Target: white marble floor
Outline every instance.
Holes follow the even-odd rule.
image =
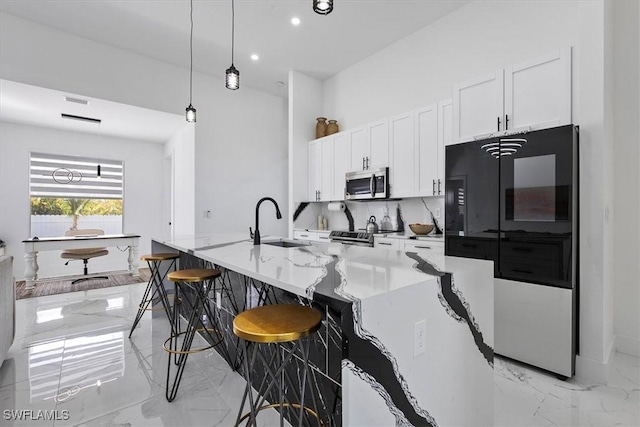
[[[146,313],[132,337],[128,338],[129,330],[146,284],[133,285],[19,300],[16,305],[16,338],[7,358],[0,369],[0,426],[232,426],[240,404],[245,382],[213,349],[189,356],[177,398],[170,404],[165,398],[167,355],[162,349],[162,344],[169,335],[169,326],[162,310]],[[264,426],[278,425],[279,418],[275,410],[261,411],[258,423]],[[22,420],[9,419],[22,414]],[[23,411],[17,414],[11,410]]]
[[[7,359],[0,368],[0,426],[233,426],[245,382],[212,350],[190,356],[178,396],[174,402],[168,403],[164,396],[167,357],[161,347],[170,330],[162,312],[146,314],[130,340],[128,332],[145,284],[18,300],[16,309],[16,337]],[[640,426],[640,359],[616,353],[609,384],[603,385],[591,384],[574,379],[564,382],[551,375],[501,359],[495,360],[495,426]],[[264,426],[278,425],[276,411],[264,411],[259,422]],[[10,419],[22,414],[23,420]],[[46,420],[47,415],[58,419]]]

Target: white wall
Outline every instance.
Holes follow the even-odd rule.
[[[173,161],[173,171],[165,171],[172,174],[172,183],[174,191],[173,204],[173,232],[175,236],[184,235],[195,235],[195,216],[194,216],[195,204],[195,125],[185,121],[185,126],[178,131],[172,138],[165,143],[164,150],[165,157],[172,157]],[[171,188],[165,188],[164,191],[171,191]]]
[[[614,231],[615,245],[614,252],[615,306],[614,325],[616,333],[616,344],[619,351],[640,356],[640,263],[640,226],[638,220],[640,214],[640,133],[640,2],[616,2],[614,10],[614,89],[614,135],[615,141],[614,160]]]
[[[293,214],[301,200],[307,200],[308,194],[308,142],[315,138],[315,117],[322,117],[322,94],[323,86],[321,81],[296,71],[289,71],[289,104],[288,108],[289,116],[289,171],[289,226],[290,233],[293,228]],[[307,211],[309,207],[304,211],[304,216],[308,216]]]
[[[247,87],[242,87],[236,91],[227,90],[222,79],[195,72],[193,78],[193,104],[197,111],[197,122],[195,126],[195,232],[201,234],[224,230],[246,230],[253,222],[255,204],[260,197],[270,195],[279,201],[283,215],[287,215],[287,100]],[[188,103],[189,70],[29,22],[0,12],[0,78],[182,115]],[[265,220],[263,233],[286,234],[286,220],[270,223]],[[203,210],[212,210],[211,219],[203,218]],[[186,158],[185,168],[193,167]],[[162,161],[157,167],[162,169]]]
[[[121,160],[124,162],[125,179],[124,183],[123,232],[141,234],[139,255],[150,252],[150,237],[160,233],[162,225],[162,216],[148,214],[162,211],[162,188],[156,184],[162,180],[162,170],[156,166],[162,164],[163,144],[135,141],[109,137],[92,135],[10,123],[0,121],[0,236],[7,244],[7,253],[14,256],[14,272],[18,280],[23,279],[25,270],[23,240],[30,237],[29,168],[29,153],[33,151]],[[82,274],[82,262],[73,262],[65,267],[59,251],[39,252],[40,277],[49,277],[73,274]],[[109,256],[89,260],[89,272],[128,269],[127,252],[122,252],[115,248],[109,248]]]
[[[452,87],[455,83],[511,65],[562,47],[572,46],[573,78],[573,121],[581,127],[581,243],[581,291],[579,375],[603,379],[613,335],[613,320],[612,234],[611,224],[605,220],[605,210],[610,209],[612,188],[612,152],[611,100],[606,92],[610,86],[611,61],[605,55],[609,24],[605,27],[607,1],[477,1],[463,7],[329,79],[324,84],[324,111],[330,116],[338,119],[342,129],[348,129],[374,120],[433,103],[451,96]]]

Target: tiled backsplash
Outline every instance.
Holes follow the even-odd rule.
[[[375,216],[379,229],[386,229],[385,215],[387,215],[392,228],[397,229],[397,208],[399,204],[406,232],[411,233],[407,225],[411,223],[432,223],[431,216],[426,208],[425,203],[434,214],[440,216],[435,218],[440,228],[443,229],[444,223],[444,197],[424,197],[390,201],[352,202],[345,202],[353,216],[356,229],[364,229],[370,216]],[[348,222],[344,212],[328,211],[328,203],[310,203],[300,215],[294,224],[294,228],[303,229],[317,229],[317,219],[319,214],[327,217],[329,230],[348,230]]]

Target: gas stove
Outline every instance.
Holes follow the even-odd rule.
[[[329,237],[332,242],[336,242],[349,245],[362,246],[373,247],[374,238],[373,234],[361,231],[339,231],[335,230],[330,233]]]

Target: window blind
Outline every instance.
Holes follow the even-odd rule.
[[[53,154],[31,153],[30,160],[30,197],[37,197],[103,199],[123,199],[123,162],[111,160]]]

